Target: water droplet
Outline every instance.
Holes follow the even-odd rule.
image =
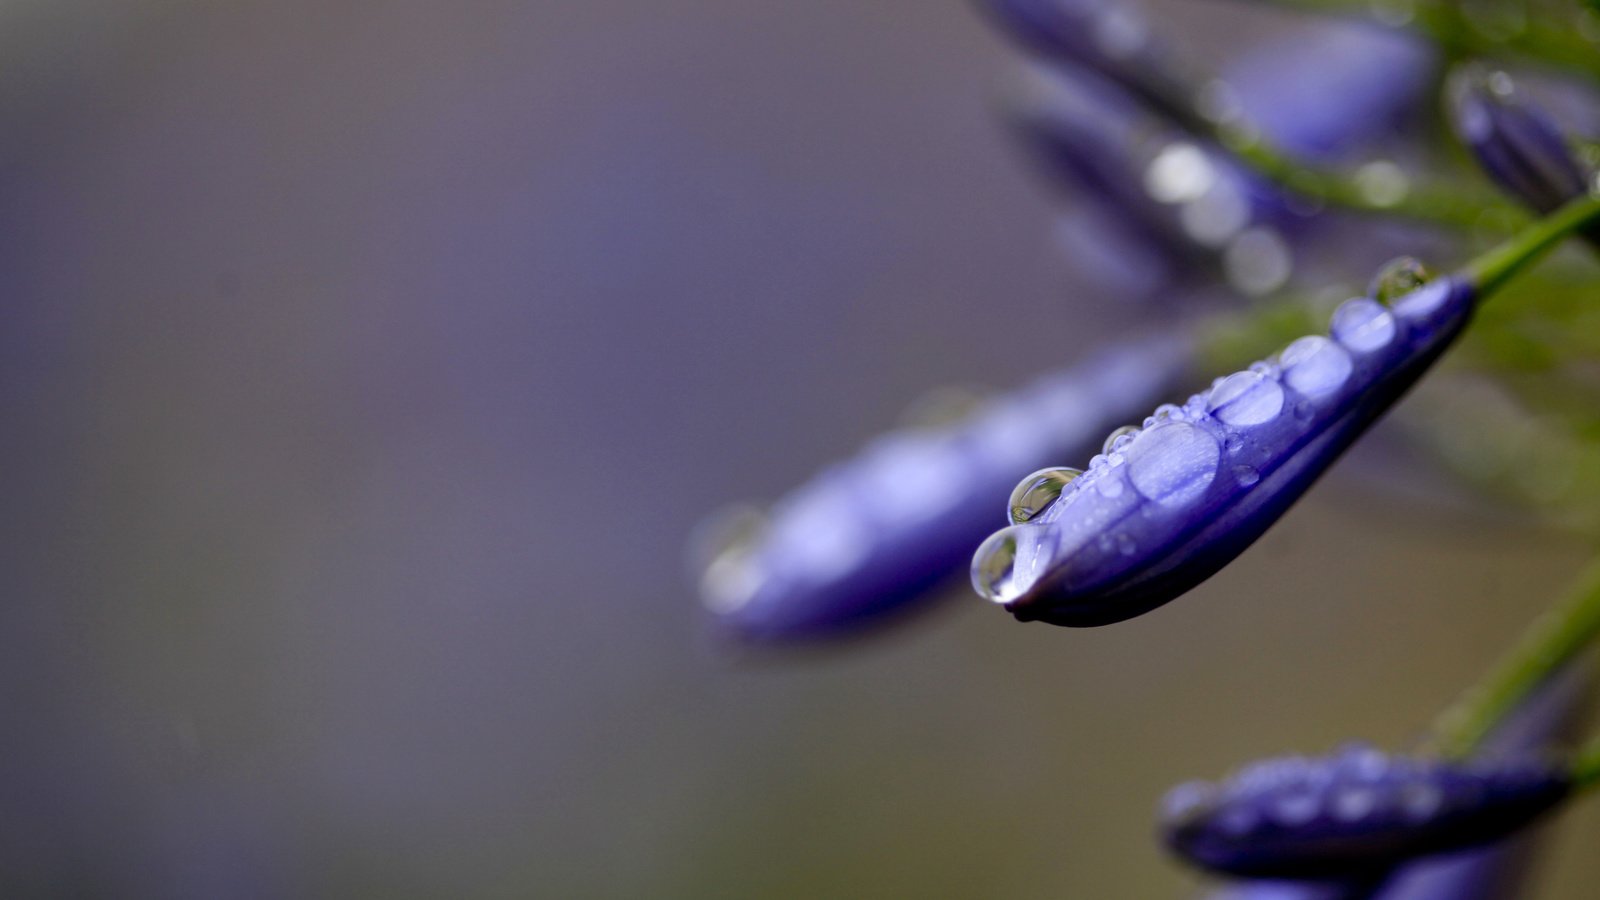
[[[1048,525],[1027,524],[1010,526],[992,535],[980,546],[973,559],[971,574],[974,587],[981,596],[995,603],[1010,603],[1025,594],[1048,569],[1056,546],[1056,530]]]
[[[1177,786],[1168,792],[1163,799],[1162,804],[1163,817],[1169,820],[1180,820],[1210,805],[1217,792],[1216,788],[1210,783],[1202,781],[1191,781]]]
[[[747,605],[760,589],[765,577],[755,552],[767,529],[768,519],[765,513],[753,506],[738,505],[714,514],[699,526],[691,539],[691,563],[700,569],[699,581],[703,603],[710,611],[721,614],[731,614]]]
[[[1254,371],[1244,371],[1229,376],[1214,388],[1208,400],[1208,410],[1218,419],[1228,425],[1239,427],[1259,425],[1275,418],[1283,408],[1284,394],[1281,386],[1274,380]]]
[[[1124,532],[1125,533],[1118,533],[1115,538],[1115,545],[1118,552],[1124,556],[1133,556],[1137,551],[1137,543],[1132,536]]]
[[[1241,291],[1254,296],[1264,295],[1277,289],[1287,282],[1293,267],[1292,256],[1288,244],[1275,231],[1265,228],[1251,228],[1242,232],[1229,243],[1223,254],[1224,269],[1229,283]]]
[[[1391,260],[1380,268],[1368,288],[1368,294],[1381,303],[1388,304],[1397,298],[1421,287],[1434,279],[1434,273],[1419,260],[1414,257],[1405,256]]]
[[[1315,411],[1311,404],[1304,402],[1298,402],[1294,408],[1294,414],[1297,420],[1304,422],[1313,418]]]
[[[1101,495],[1109,499],[1120,497],[1124,489],[1123,480],[1119,473],[1108,472],[1101,475],[1096,481],[1095,486]]]
[[[1200,198],[1211,188],[1217,177],[1217,171],[1204,151],[1193,143],[1175,142],[1162,149],[1151,162],[1145,174],[1145,188],[1151,197],[1163,203],[1186,203]]]
[[[1165,505],[1181,505],[1197,499],[1213,481],[1220,459],[1220,446],[1210,434],[1194,426],[1181,423],[1168,423],[1145,431],[1127,448],[1129,481],[1142,496]]]
[[[1237,837],[1242,837],[1254,831],[1260,823],[1259,817],[1254,810],[1243,804],[1236,804],[1225,808],[1222,813],[1218,816],[1217,825],[1224,833]]]
[[[1330,328],[1333,337],[1346,347],[1357,352],[1368,353],[1378,350],[1394,339],[1397,327],[1394,317],[1389,310],[1370,298],[1358,297],[1349,300],[1339,306],[1332,315]]]
[[[1126,425],[1119,428],[1110,433],[1103,445],[1102,452],[1108,454],[1121,449],[1127,445],[1141,430],[1138,426]]]
[[[1259,472],[1250,466],[1241,465],[1236,467],[1233,471],[1236,479],[1240,485],[1247,488],[1252,486],[1259,482],[1260,478]]]
[[[1414,821],[1424,821],[1434,816],[1439,810],[1443,802],[1443,795],[1439,788],[1424,782],[1409,784],[1402,788],[1399,799],[1401,807],[1407,816]]]
[[[1392,307],[1397,315],[1414,320],[1426,318],[1443,307],[1452,294],[1452,284],[1446,281],[1436,281],[1400,297],[1393,302]]]
[[[1361,166],[1353,175],[1357,189],[1368,202],[1378,207],[1391,207],[1401,202],[1410,191],[1410,179],[1400,167],[1391,161],[1377,160]]]
[[[728,506],[709,515],[694,528],[689,539],[689,565],[692,570],[704,570],[718,559],[731,553],[748,551],[763,537],[770,520],[764,510],[751,504],[741,503]]]
[[[1096,470],[1104,468],[1109,464],[1109,457],[1104,454],[1098,454],[1091,458],[1089,465],[1089,470]]]
[[[1114,59],[1128,58],[1139,52],[1148,41],[1148,28],[1143,19],[1132,11],[1120,5],[1110,5],[1102,8],[1091,24],[1091,32],[1094,43],[1103,53]]]
[[[1318,397],[1337,390],[1351,374],[1353,365],[1348,353],[1336,343],[1320,334],[1299,338],[1289,345],[1280,355],[1284,381],[1297,392],[1308,397]]]
[[[1335,818],[1345,822],[1358,822],[1371,814],[1378,804],[1378,794],[1373,788],[1359,785],[1349,785],[1338,788],[1333,795],[1330,806]]]
[[[1309,822],[1315,818],[1319,810],[1319,799],[1313,792],[1306,790],[1292,790],[1281,795],[1273,802],[1271,812],[1274,819],[1285,826],[1299,826]]]
[[[1083,474],[1080,470],[1066,467],[1051,467],[1034,472],[1020,481],[1011,494],[1008,506],[1008,518],[1015,525],[1033,520],[1058,499],[1068,486]]]
[[[1226,450],[1230,453],[1238,453],[1244,446],[1244,442],[1242,437],[1236,432],[1229,432],[1226,437],[1224,445]]]
[[[1251,209],[1247,197],[1237,184],[1226,178],[1218,178],[1211,188],[1201,196],[1183,205],[1179,213],[1179,220],[1185,232],[1198,243],[1208,247],[1222,247],[1251,223]]]

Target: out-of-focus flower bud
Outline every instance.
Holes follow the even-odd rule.
[[[702,598],[722,631],[745,641],[774,642],[834,637],[852,633],[935,595],[935,589],[961,571],[1000,513],[997,501],[1022,475],[1059,458],[1092,453],[1107,430],[1170,389],[1187,370],[1191,352],[1185,338],[1159,337],[1120,345],[1101,352],[1079,367],[1044,377],[1027,388],[990,401],[951,425],[895,431],[870,444],[859,456],[829,468],[773,505],[769,516],[750,512],[728,519],[700,556],[699,580]]]
[[[1538,107],[1516,94],[1513,81],[1507,73],[1470,66],[1452,75],[1449,91],[1450,109],[1455,130],[1493,181],[1518,200],[1539,213],[1550,213],[1571,199],[1582,196],[1590,187],[1590,177],[1568,146],[1558,126]]]

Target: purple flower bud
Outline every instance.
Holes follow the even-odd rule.
[[[1145,20],[1121,0],[977,0],[979,6],[1016,41],[1040,56],[1096,72],[1138,97],[1144,104],[1177,123],[1193,123],[1196,113],[1190,102],[1189,80],[1172,71],[1169,51],[1155,43]]]
[[[1186,861],[1211,871],[1246,877],[1298,879],[1342,879],[1363,871],[1384,872],[1409,859],[1481,845],[1508,836],[1566,799],[1572,787],[1564,769],[1534,757],[1466,764],[1388,756],[1368,746],[1354,745],[1323,759],[1283,758],[1252,764],[1221,785],[1194,782],[1169,794],[1162,829],[1168,846]]]
[[[1588,176],[1565,142],[1560,130],[1543,110],[1516,95],[1510,76],[1470,66],[1452,77],[1449,94],[1454,129],[1492,179],[1506,191],[1537,212],[1548,213],[1589,190]]]
[[[1519,895],[1517,885],[1530,860],[1530,832],[1524,831],[1511,838],[1471,851],[1408,862],[1387,875],[1361,875],[1332,882],[1246,880],[1229,884],[1206,894],[1206,900],[1504,900]],[[1593,667],[1584,661],[1568,665],[1550,677],[1490,734],[1478,754],[1485,759],[1504,758],[1545,752],[1578,736],[1593,693]]]
[[[1281,287],[1293,268],[1291,239],[1304,230],[1305,218],[1292,212],[1279,192],[1242,171],[1226,154],[1181,136],[1140,110],[1124,92],[1090,73],[1036,66],[1014,91],[1009,116],[1025,147],[1041,169],[1093,209],[1093,227],[1103,234],[1070,247],[1091,272],[1109,268],[1103,249],[1109,242],[1136,249],[1155,273],[1145,280],[1145,296],[1193,298],[1195,280],[1224,281],[1244,293],[1261,294]]]
[[[773,505],[769,521],[752,523],[746,516],[731,538],[714,549],[699,576],[702,598],[722,629],[735,637],[758,642],[830,637],[850,633],[918,603],[962,569],[1000,511],[994,497],[1010,489],[1022,475],[1065,455],[1087,454],[1097,447],[1106,432],[1170,388],[1187,367],[1191,351],[1181,338],[1161,337],[1114,347],[1074,369],[1047,376],[1022,390],[989,402],[952,426],[895,431],[877,440],[857,457],[829,468]]]
[[[1278,147],[1306,159],[1332,162],[1378,139],[1389,137],[1412,121],[1422,119],[1423,104],[1429,101],[1429,76],[1436,62],[1432,47],[1409,34],[1363,23],[1322,21],[1250,51],[1226,71],[1218,89],[1226,94],[1213,100],[1214,113],[1226,120],[1231,112],[1254,124]]]
[[[1273,524],[1362,432],[1412,385],[1468,323],[1475,295],[1467,281],[1452,276],[1436,280],[1386,306],[1366,297],[1349,300],[1333,313],[1330,336],[1308,336],[1295,341],[1274,359],[1222,378],[1183,405],[1160,406],[1136,435],[1123,435],[1092,460],[1085,474],[1038,516],[993,534],[974,555],[971,574],[977,591],[1022,619],[1068,626],[1104,625],[1140,615],[1177,597],[1221,569]]]

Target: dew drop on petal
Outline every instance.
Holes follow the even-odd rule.
[[[1378,796],[1376,790],[1368,786],[1360,785],[1345,785],[1336,790],[1331,801],[1331,810],[1336,819],[1347,822],[1358,822],[1371,814],[1378,804]]]
[[[1049,568],[1057,542],[1056,529],[1046,525],[1012,525],[990,536],[975,553],[971,570],[972,583],[977,592],[986,599],[998,603],[1009,603],[1026,593]]]
[[[1397,298],[1392,305],[1396,314],[1409,319],[1420,319],[1429,316],[1441,308],[1450,296],[1452,286],[1449,281],[1436,281]]]
[[[1012,524],[1021,524],[1035,518],[1056,501],[1067,487],[1083,474],[1080,470],[1066,467],[1053,467],[1039,470],[1023,478],[1012,492],[1008,505],[1008,517]]]
[[[1320,335],[1312,335],[1295,340],[1279,355],[1285,382],[1299,394],[1309,397],[1318,397],[1336,390],[1348,379],[1354,367],[1347,351],[1333,341]]]
[[[1234,468],[1234,475],[1239,484],[1244,487],[1250,487],[1259,482],[1260,478],[1259,472],[1250,466],[1245,465],[1241,465]]]
[[[1292,826],[1302,825],[1314,819],[1319,811],[1318,797],[1309,790],[1293,790],[1280,795],[1272,804],[1271,812],[1273,819],[1283,825]]]
[[[1127,449],[1129,481],[1142,496],[1165,505],[1180,505],[1197,499],[1214,480],[1220,460],[1220,446],[1211,435],[1197,427],[1183,423],[1167,423],[1143,432]]]
[[[1118,552],[1124,556],[1132,556],[1137,553],[1138,547],[1136,540],[1130,535],[1124,532],[1116,535],[1115,540],[1115,546]]]
[[[1396,299],[1421,287],[1434,279],[1434,274],[1419,260],[1413,257],[1405,256],[1389,261],[1380,268],[1369,287],[1368,294],[1381,303],[1389,304]]]
[[[1191,781],[1177,786],[1168,792],[1162,800],[1162,812],[1164,817],[1170,820],[1180,820],[1208,806],[1213,800],[1217,792],[1212,784],[1202,781]]]
[[[1127,425],[1119,428],[1110,433],[1103,445],[1102,452],[1109,455],[1114,451],[1120,450],[1142,430],[1138,426]]]
[[[1208,400],[1208,411],[1226,424],[1238,427],[1258,425],[1274,419],[1282,409],[1285,395],[1281,386],[1274,380],[1256,371],[1245,371],[1228,376],[1213,389]]]
[[[1333,312],[1330,329],[1334,338],[1349,349],[1364,353],[1376,351],[1394,339],[1396,331],[1395,319],[1388,309],[1370,298],[1358,297],[1346,301]]]
[[[1424,821],[1433,817],[1439,810],[1443,802],[1443,795],[1439,788],[1431,784],[1419,783],[1405,786],[1400,793],[1400,805],[1406,815],[1414,821]]]

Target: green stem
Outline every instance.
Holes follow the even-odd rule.
[[[1589,742],[1579,753],[1573,764],[1572,771],[1572,778],[1576,789],[1581,791],[1600,784],[1600,737]]]
[[[1587,647],[1600,633],[1600,560],[1596,560],[1583,574],[1565,600],[1536,620],[1503,660],[1435,723],[1433,743],[1444,757],[1463,758],[1470,755],[1501,720],[1552,673]]]
[[[1543,219],[1537,221],[1503,244],[1476,259],[1466,267],[1466,273],[1482,296],[1490,295],[1524,268],[1537,260],[1571,234],[1586,225],[1600,220],[1600,197],[1584,196],[1570,202]]]

